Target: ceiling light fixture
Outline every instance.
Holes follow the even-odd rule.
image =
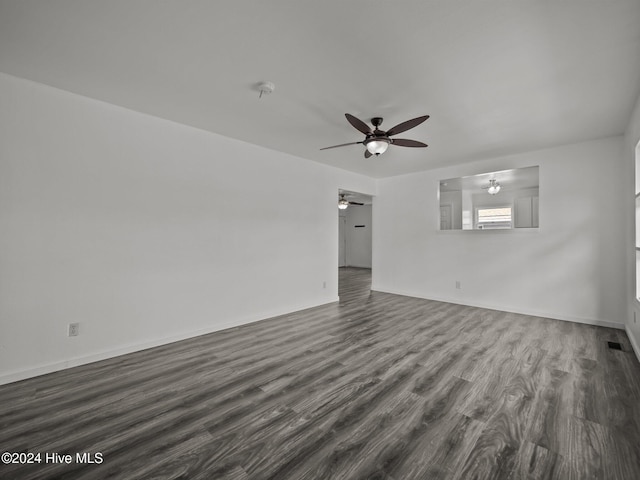
[[[263,94],[269,94],[273,92],[275,88],[275,86],[272,82],[266,81],[258,84],[258,89],[260,93],[258,98],[261,98]]]
[[[349,202],[345,199],[345,195],[343,193],[340,198],[338,204],[338,208],[342,210],[347,209],[349,205]]]
[[[490,184],[488,189],[488,193],[492,195],[495,195],[500,191],[501,187],[499,183],[494,179],[489,180]]]
[[[372,137],[374,138],[367,139],[364,143],[367,149],[371,154],[378,155],[386,151],[390,143],[389,139],[385,138],[380,138]]]

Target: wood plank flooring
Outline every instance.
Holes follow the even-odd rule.
[[[340,302],[0,387],[0,451],[73,454],[72,464],[48,463],[0,466],[1,479],[279,479],[369,479],[392,480],[427,479],[640,479],[640,366],[623,331],[469,307],[369,291],[370,271],[350,268],[340,270]],[[103,463],[77,463],[77,452],[102,453]],[[609,350],[607,341],[621,342],[624,351]]]

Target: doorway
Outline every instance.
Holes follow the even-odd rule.
[[[340,270],[339,281],[339,290],[345,286],[340,284],[354,275],[344,275],[345,269],[368,269],[367,279],[371,277],[372,259],[372,221],[373,199],[371,195],[345,190],[338,190],[338,199],[344,199],[348,203],[338,210],[338,266]]]

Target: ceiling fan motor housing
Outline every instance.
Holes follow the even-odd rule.
[[[376,128],[374,131],[366,135],[367,137],[363,143],[371,153],[377,156],[385,152],[391,142],[386,133],[378,128],[383,122],[383,117],[373,117],[371,120],[372,125]],[[371,142],[376,142],[371,145],[370,146]]]

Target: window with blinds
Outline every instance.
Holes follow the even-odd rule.
[[[512,206],[506,207],[478,208],[476,221],[478,229],[507,229],[512,228]]]

